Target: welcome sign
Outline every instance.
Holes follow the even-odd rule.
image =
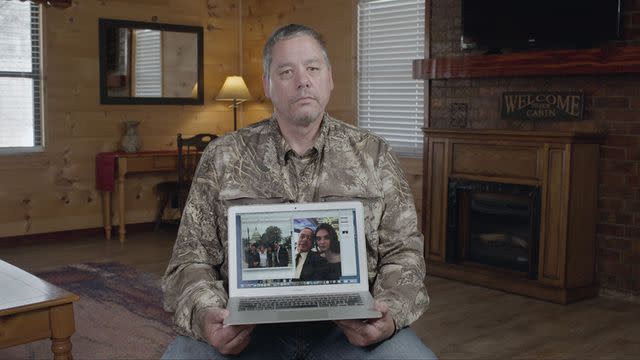
[[[584,96],[582,92],[504,92],[502,96],[501,107],[502,118],[506,119],[529,120],[582,120],[584,105]]]

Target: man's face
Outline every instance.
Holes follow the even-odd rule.
[[[331,70],[323,55],[320,45],[311,36],[303,35],[276,43],[272,50],[272,60],[269,71],[269,78],[263,76],[263,85],[266,96],[271,99],[274,107],[274,113],[278,121],[284,121],[292,125],[304,126],[321,119],[333,88],[333,83]]]
[[[298,252],[307,252],[310,250],[311,246],[313,233],[310,229],[303,229],[300,233],[298,241]]]

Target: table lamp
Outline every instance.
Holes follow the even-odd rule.
[[[247,87],[242,77],[240,76],[228,76],[225,81],[216,98],[216,100],[221,101],[232,101],[232,105],[229,107],[233,107],[234,113],[234,131],[237,130],[237,106],[241,103],[252,98]]]

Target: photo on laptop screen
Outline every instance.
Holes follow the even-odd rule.
[[[309,285],[358,283],[360,277],[358,264],[357,243],[358,239],[355,209],[345,209],[261,212],[236,214],[236,224],[237,289]]]

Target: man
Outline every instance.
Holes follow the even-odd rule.
[[[163,283],[166,310],[175,311],[174,320],[179,336],[168,348],[163,358],[222,358],[226,355],[239,354],[240,358],[264,358],[276,353],[280,358],[436,358],[408,326],[424,312],[429,301],[424,284],[425,267],[422,238],[417,228],[416,212],[410,190],[400,168],[387,143],[371,133],[331,118],[325,111],[333,86],[331,67],[323,42],[314,30],[300,25],[288,25],[275,31],[265,44],[263,60],[263,88],[274,107],[272,117],[218,139],[205,150],[194,178],[174,249]],[[227,298],[227,207],[248,202],[254,203],[331,201],[357,199],[364,204],[369,284],[378,309],[383,315],[380,319],[258,325],[223,326]]]
[[[280,267],[284,267],[288,266],[289,262],[289,255],[288,251],[285,246],[283,246],[278,242],[276,242],[274,248],[275,266]]]
[[[260,260],[256,246],[253,242],[249,248],[245,256],[246,256],[246,260],[249,268],[254,268],[259,266],[259,262]]]
[[[325,279],[323,275],[326,270],[326,260],[320,256],[317,252],[310,251],[313,239],[313,230],[307,227],[300,231],[298,242],[298,252],[296,256],[295,267],[296,265],[295,278],[305,281]]]

